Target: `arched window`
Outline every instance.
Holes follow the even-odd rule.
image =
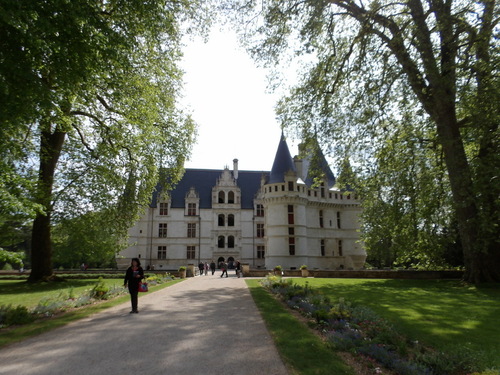
[[[218,226],[225,226],[225,218],[224,214],[219,214],[218,217]]]
[[[218,239],[218,248],[224,248],[225,246],[225,237],[223,236],[219,236]]]
[[[229,236],[228,239],[228,248],[234,248],[235,243],[234,242],[234,236]]]
[[[234,216],[233,214],[229,214],[228,217],[228,226],[234,226]]]
[[[234,192],[233,191],[229,191],[228,196],[228,203],[230,204],[234,204],[235,202],[234,196]]]
[[[218,203],[225,203],[225,195],[224,191],[220,191],[218,195]]]

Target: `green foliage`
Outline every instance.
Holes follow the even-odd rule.
[[[181,27],[181,21],[196,20],[196,27],[203,28],[209,16],[208,6],[196,1],[139,1],[91,3],[83,0],[68,2],[9,2],[3,5],[0,23],[0,40],[4,41],[0,50],[0,103],[0,139],[0,180],[1,212],[25,212],[36,217],[38,242],[33,241],[31,282],[50,274],[51,249],[47,244],[50,236],[48,218],[57,221],[93,211],[107,215],[105,223],[115,238],[122,238],[148,201],[160,175],[160,168],[165,168],[163,184],[174,183],[180,177],[184,160],[189,154],[195,135],[195,121],[178,105],[183,72],[177,67],[181,57],[181,38],[183,33],[194,28]]]
[[[105,212],[90,212],[83,215],[70,219],[63,220],[53,228],[53,234],[52,236],[54,252],[53,261],[55,267],[62,266],[66,268],[76,268],[83,263],[87,264],[91,267],[103,268],[116,266],[115,256],[118,251],[122,250],[125,245],[125,233],[114,228],[110,223],[113,215],[109,215]]]
[[[456,255],[459,241],[467,268],[466,277],[473,282],[500,281],[498,268],[500,227],[497,223],[500,209],[500,181],[497,177],[500,163],[500,143],[498,138],[500,87],[498,68],[500,61],[497,40],[500,34],[494,20],[498,10],[498,3],[451,0],[445,8],[428,1],[386,2],[375,1],[362,2],[341,0],[323,1],[298,1],[279,0],[265,3],[237,1],[235,18],[239,21],[243,39],[255,59],[272,68],[276,84],[291,72],[279,70],[296,62],[298,81],[276,107],[281,124],[303,140],[321,139],[323,148],[333,153],[341,171],[338,180],[339,186],[355,188],[366,206],[364,217],[364,237],[373,263],[382,266],[399,265],[432,268],[444,266],[453,258],[444,254],[450,250]]]
[[[90,295],[92,298],[101,299],[106,299],[106,296],[110,289],[109,288],[104,282],[101,276],[98,280],[98,281],[94,287],[92,289]]]
[[[30,313],[28,309],[24,306],[17,306],[13,307],[10,305],[4,306],[3,304],[0,308],[0,326],[6,326],[26,324],[34,321],[34,317]]]
[[[0,248],[0,266],[2,266],[6,264],[7,263],[11,265],[18,266],[22,266],[23,264],[24,254],[13,252],[7,251]]]

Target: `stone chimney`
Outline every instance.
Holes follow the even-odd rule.
[[[238,179],[238,159],[234,159],[233,162],[233,177],[236,179]]]

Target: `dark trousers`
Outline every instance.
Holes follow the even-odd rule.
[[[214,275],[215,271],[215,268],[212,268],[211,271],[212,271],[212,275]]]
[[[222,278],[224,275],[225,273],[227,278],[228,276],[227,269],[223,269],[221,276]]]
[[[132,311],[137,311],[138,309],[138,290],[130,290],[129,288],[129,292],[131,297],[131,301]]]

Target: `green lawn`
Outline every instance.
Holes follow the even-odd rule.
[[[353,375],[354,371],[345,365],[343,361],[325,345],[319,337],[312,333],[310,329],[296,318],[290,314],[289,310],[262,288],[258,280],[252,279],[246,280],[253,298],[263,317],[281,356],[289,367],[291,374],[310,375],[328,375],[332,374],[343,375]]]
[[[76,297],[92,287],[96,284],[97,279],[87,279],[85,280],[69,280],[65,282],[42,283],[36,284],[29,284],[25,281],[7,280],[0,280],[0,305],[23,305],[29,307],[35,307],[41,299],[55,297],[62,295],[67,296],[72,287]],[[128,293],[121,296],[99,303],[81,307],[48,319],[43,319],[27,324],[5,329],[0,331],[0,348],[2,347],[51,330],[76,320],[84,318],[91,315],[122,303],[127,303],[130,299]],[[150,291],[153,292],[183,281],[179,278],[162,284],[150,287]],[[110,286],[117,285],[122,285],[123,279],[104,279],[105,283]]]
[[[483,358],[488,367],[500,368],[500,285],[491,285],[479,288],[450,280],[390,280],[368,279],[302,279],[298,278],[294,280],[298,284],[308,283],[311,287],[319,289],[334,301],[342,297],[353,303],[368,306],[381,316],[389,320],[404,334],[410,338],[448,352],[477,353],[478,357]]]
[[[30,284],[23,280],[0,280],[0,305],[14,305],[12,306],[22,305],[31,308],[36,307],[40,300],[48,298],[55,298],[62,294],[67,296],[72,288],[75,296],[82,295],[85,291],[94,287],[98,280],[96,279],[75,279],[63,282],[43,283]],[[102,279],[109,287],[123,285],[123,279]]]

